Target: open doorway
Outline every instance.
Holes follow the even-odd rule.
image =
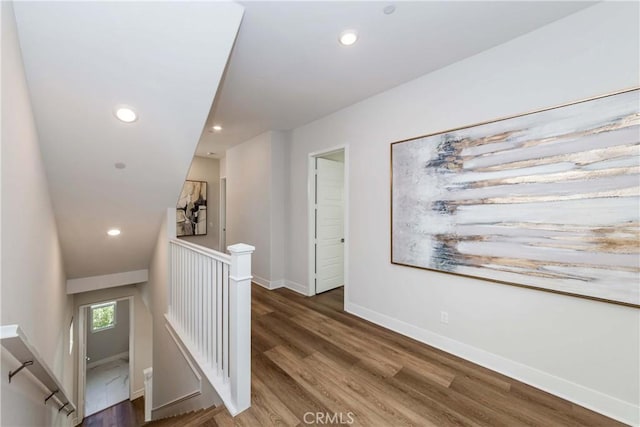
[[[133,298],[129,297],[80,306],[79,319],[79,393],[78,411],[81,418],[94,414],[130,398],[132,394],[133,350],[133,333],[134,329],[133,304]]]
[[[347,178],[346,169],[346,147],[341,147],[326,152],[312,153],[309,160],[310,174],[309,238],[310,244],[309,256],[310,286],[311,295],[325,292],[344,286],[346,299],[346,257],[347,211],[346,182]]]

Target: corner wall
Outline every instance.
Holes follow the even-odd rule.
[[[271,161],[271,133],[267,132],[226,151],[227,203],[227,245],[238,243],[245,243],[253,245],[256,249],[252,257],[252,272],[256,281],[261,282],[269,282],[271,278],[270,232],[271,228],[271,191],[270,187]]]
[[[271,178],[270,182],[271,194],[271,245],[270,249],[271,253],[271,288],[285,286],[286,268],[287,259],[285,255],[288,217],[289,213],[288,207],[288,184],[289,168],[290,134],[285,132],[272,132],[271,147]]]
[[[391,142],[601,95],[640,84],[639,4],[611,2],[598,4],[511,41],[397,87],[292,131],[290,184],[289,227],[287,279],[308,286],[307,195],[308,154],[342,144],[349,145],[349,214],[347,310],[360,316],[486,366],[630,424],[639,425],[640,379],[640,310],[632,308],[390,264],[389,146]],[[448,311],[450,322],[446,325],[439,322],[440,310]]]
[[[288,194],[287,188],[289,140],[286,133],[278,131],[269,131],[226,151],[225,164],[227,183],[227,244],[246,243],[256,247],[252,259],[253,281],[263,286],[272,289],[284,286],[285,262],[285,227],[288,211],[285,207]]]
[[[69,329],[72,317],[72,297],[66,295],[66,280],[56,224],[53,212],[26,80],[16,28],[12,2],[4,0],[1,4],[2,34],[2,97],[1,197],[2,201],[1,236],[2,265],[1,276],[1,324],[18,324],[69,394],[73,389],[73,364],[75,349],[69,354]],[[2,348],[0,424],[6,426],[70,425],[73,416],[67,418],[65,413],[59,413],[53,404],[43,405],[43,400],[48,393],[28,374],[20,374],[13,379],[10,385],[6,379],[8,372],[18,367],[18,362]]]

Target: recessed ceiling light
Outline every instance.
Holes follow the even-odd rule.
[[[106,233],[110,236],[117,236],[121,234],[121,231],[118,229],[111,229]]]
[[[116,117],[120,120],[126,123],[130,123],[136,121],[138,117],[135,111],[129,107],[127,107],[121,106],[123,107],[118,107],[115,112]]]
[[[388,5],[383,9],[383,13],[389,15],[393,13],[394,13],[395,9],[396,9],[395,5]]]
[[[212,130],[216,132],[220,132],[222,130],[222,126],[218,125],[214,125],[213,127],[212,125]]]
[[[217,153],[213,152],[207,152],[207,155],[211,155],[209,156],[214,155]]]
[[[357,31],[353,30],[345,30],[340,34],[339,41],[341,45],[348,46],[353,45],[358,39]]]
[[[117,169],[124,169],[126,168],[126,164],[121,162],[118,162],[114,164],[114,167]]]

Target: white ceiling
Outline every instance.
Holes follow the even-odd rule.
[[[393,15],[382,14],[383,2],[247,2],[244,20],[221,92],[211,107],[244,9],[234,2],[16,2],[14,6],[25,67],[60,237],[68,279],[148,268],[164,209],[175,203],[199,139],[198,153],[218,152],[270,129],[291,129],[396,85],[469,56],[586,7],[587,3],[461,2],[399,2]],[[131,104],[139,113],[140,119],[131,125],[118,122],[112,114],[116,104]],[[349,49],[336,42],[339,33],[346,28],[358,29],[360,41]],[[204,124],[213,125],[214,119],[225,127],[219,135],[203,131]],[[117,238],[108,237],[105,230],[117,226],[123,233]],[[117,161],[128,165],[123,171],[113,167]]]
[[[505,42],[591,5],[594,2],[527,2],[439,1],[395,2],[396,10],[392,15],[383,14],[383,8],[392,2],[242,2],[246,9],[236,44],[219,94],[208,121],[208,127],[220,122],[224,129],[219,133],[203,132],[197,153],[204,156],[210,151],[220,158],[226,148],[249,139],[267,130],[283,130],[295,128],[397,85]],[[342,47],[337,42],[338,34],[345,29],[357,29],[361,39],[352,47]]]
[[[162,217],[167,208],[175,204],[208,114],[238,28],[243,7],[231,2],[16,2],[14,7],[29,89],[59,231],[67,278],[75,278],[148,268]],[[112,115],[116,104],[129,104],[139,112],[139,120],[131,125],[120,122]],[[107,237],[106,230],[117,226],[123,233],[117,238]],[[114,169],[115,162],[125,162],[126,170]]]

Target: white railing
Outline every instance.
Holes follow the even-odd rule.
[[[229,255],[178,239],[169,239],[170,250],[169,295],[167,319],[206,376],[220,396],[231,414],[235,415],[250,407],[251,385],[251,255],[255,248],[245,244],[237,244],[228,247]]]

